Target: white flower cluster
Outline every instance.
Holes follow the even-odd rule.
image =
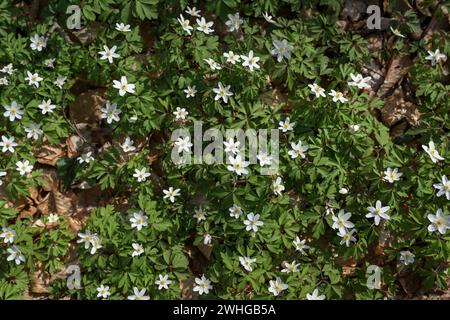
[[[18,246],[14,245],[12,245],[14,242],[15,238],[17,235],[16,231],[11,228],[2,228],[2,233],[0,233],[0,238],[4,239],[3,240],[3,243],[7,245],[12,244],[7,249],[8,254],[7,261],[13,261],[18,265],[25,261],[25,257],[22,253]]]

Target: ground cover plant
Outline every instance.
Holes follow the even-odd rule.
[[[226,0],[222,1],[102,0],[54,0],[12,1],[0,1],[0,299],[394,299],[446,297],[450,248],[450,202],[449,1],[357,1]],[[236,138],[225,136],[228,129],[278,130],[278,148],[255,153]],[[204,131],[213,128],[224,137],[219,141],[224,163],[194,161],[195,148],[204,149],[213,141],[197,141],[194,128],[200,121]],[[380,27],[368,28],[369,4],[381,9]],[[260,170],[275,165],[275,170],[265,175]],[[188,135],[174,138],[173,132],[184,132]]]

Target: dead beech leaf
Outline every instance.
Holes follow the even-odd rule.
[[[67,152],[67,156],[70,158],[77,156],[82,152],[84,143],[82,138],[76,135],[72,135],[66,139]]]
[[[188,278],[180,281],[181,297],[182,300],[198,300],[198,292],[193,291],[193,289],[195,281],[195,276],[191,274]]]
[[[370,63],[371,64],[363,64],[361,71],[363,72],[364,76],[368,76],[371,77],[371,82],[370,89],[365,89],[370,91],[368,92],[371,96],[375,94],[375,93],[380,87],[383,84],[384,80],[384,69],[380,62],[376,59],[372,59]]]
[[[76,30],[76,29],[69,33],[69,35],[72,39],[77,41],[84,46],[86,46],[95,41],[98,36],[98,31],[99,31],[101,27],[101,23],[99,22],[92,22],[92,23],[78,30]]]
[[[347,25],[348,27],[348,22],[345,20],[340,20],[336,21],[336,27],[341,30],[344,31],[346,31]]]
[[[86,211],[91,211],[95,208],[98,207],[101,201],[102,193],[99,187],[95,186],[94,188],[85,189],[77,190],[77,191],[74,195],[76,198],[76,205],[77,209],[82,209]]]
[[[417,125],[420,120],[420,113],[417,107],[412,103],[404,99],[403,93],[401,90],[397,90],[385,100],[385,104],[381,111],[381,120],[386,126],[390,128],[401,121],[406,120],[409,124],[413,125]]]
[[[84,189],[77,192],[70,191],[67,195],[72,199],[72,204],[74,205],[72,208],[73,211],[69,217],[69,227],[71,231],[76,235],[86,223],[92,211],[95,207],[99,206],[101,199],[101,191],[97,187],[92,189]]]
[[[86,225],[87,221],[90,216],[90,212],[80,209],[78,209],[76,214],[72,216],[68,217],[70,231],[76,235],[77,235],[80,230]]]
[[[292,105],[287,96],[287,94],[280,92],[276,87],[275,89],[262,93],[260,96],[261,101],[266,105],[271,106],[269,107],[273,108],[278,104],[283,104],[282,111],[285,112],[292,110]]]
[[[199,250],[205,258],[209,260],[211,256],[212,250],[212,246],[210,245],[205,245],[201,243],[197,246]]]
[[[381,245],[378,244],[373,247],[373,251],[374,255],[380,256],[381,255],[385,255],[384,251],[384,247],[385,246]]]
[[[350,276],[354,275],[357,269],[356,267],[345,266],[343,267],[342,268],[342,275],[346,277],[350,277]]]
[[[43,223],[41,219],[37,219],[37,220],[33,222],[32,227],[36,227],[45,228],[45,224]]]
[[[379,243],[378,241],[379,246],[384,247],[390,247],[395,243],[397,242],[397,238],[396,235],[389,230],[385,228],[384,224],[383,226],[380,230],[379,239]]]
[[[62,193],[57,190],[53,190],[51,193],[53,197],[54,202],[56,211],[59,214],[69,215],[74,212],[73,211],[72,201],[71,197],[69,197]]]
[[[66,153],[62,146],[51,146],[45,145],[40,148],[40,149],[35,151],[36,157],[38,162],[42,164],[53,166],[55,166],[57,161],[66,155]]]
[[[344,3],[343,9],[341,13],[342,16],[354,22],[355,22],[361,19],[364,14],[366,14],[366,11],[367,5],[364,1],[360,0],[346,0]]]
[[[390,134],[393,139],[401,136],[407,131],[408,127],[408,123],[405,121],[401,121],[401,122],[396,124],[391,128],[390,133]]]
[[[45,214],[49,213],[49,205],[50,193],[48,193],[38,201],[40,202],[36,204],[37,206],[38,211]]]
[[[369,51],[374,58],[379,58],[380,54],[382,50],[383,44],[383,37],[379,34],[372,34],[367,36],[368,48]]]
[[[212,82],[217,79],[219,74],[217,73],[206,73],[203,78],[208,82]]]
[[[38,210],[35,206],[31,205],[30,205],[21,210],[18,217],[20,218],[18,219],[23,219],[27,218],[32,217],[38,212]]]
[[[59,181],[57,176],[57,172],[55,168],[44,168],[44,171],[42,177],[47,183],[43,185],[42,184],[42,189],[47,192],[57,189],[59,185]]]
[[[410,272],[409,273],[399,278],[399,281],[403,289],[407,295],[411,296],[413,295],[420,289],[421,285],[421,279],[416,273]]]
[[[31,186],[29,186],[27,187],[28,191],[28,197],[27,195],[28,200],[28,203],[32,204],[33,203],[38,203],[39,201],[39,191],[35,188]]]
[[[356,272],[357,268],[357,261],[355,260],[351,257],[348,259],[343,259],[342,257],[338,257],[336,261],[342,268],[342,275],[347,277],[351,276]]]
[[[384,251],[384,247],[377,243],[370,246],[369,247],[369,252],[367,255],[365,260],[372,264],[376,265],[381,266],[385,265],[387,257]]]
[[[98,89],[94,90],[89,90],[80,94],[69,106],[69,113],[71,120],[77,123],[84,123],[93,124],[99,121],[101,116],[101,112],[100,109],[105,105],[105,100],[103,97],[105,90],[103,89]]]
[[[48,278],[43,271],[38,269],[38,270],[30,274],[30,293],[35,294],[47,294],[49,290],[49,280]]]
[[[18,219],[22,219],[34,216],[38,211],[37,207],[36,209],[36,204],[39,203],[39,197],[40,197],[39,193],[37,189],[30,186],[28,186],[28,191],[29,193],[27,197],[22,197],[20,201],[15,203],[14,204],[15,209],[16,208],[19,213]]]
[[[150,164],[151,164],[158,161],[159,157],[159,154],[156,152],[152,153],[150,153],[147,157],[146,155],[146,160],[148,160]]]
[[[408,73],[409,69],[413,63],[411,59],[407,56],[399,57],[397,56],[392,59],[390,63],[386,74],[384,78],[384,81],[377,93],[377,97],[385,97],[388,92]]]
[[[72,217],[68,217],[69,227],[70,231],[75,235],[77,235],[82,228],[83,227],[82,223],[78,220]]]

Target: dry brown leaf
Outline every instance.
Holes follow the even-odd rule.
[[[44,197],[39,200],[39,203],[36,204],[38,211],[45,214],[49,213],[50,210],[49,205],[50,193],[47,193]]]
[[[98,89],[94,90],[89,90],[78,95],[75,101],[72,102],[69,106],[69,113],[71,120],[77,123],[84,123],[93,124],[99,121],[101,116],[101,113],[100,109],[105,105],[105,100],[103,97],[105,90],[103,89]]]
[[[28,186],[28,190],[29,194],[27,197],[22,197],[18,200],[14,202],[13,202],[11,207],[13,207],[19,212],[18,219],[22,219],[34,216],[38,211],[36,207],[36,203],[39,203],[39,192],[34,188],[30,186]]]
[[[94,188],[77,190],[72,197],[77,200],[75,201],[77,209],[82,209],[86,211],[91,211],[95,208],[99,206],[102,197],[102,193],[99,187],[95,186]]]
[[[37,219],[37,220],[33,222],[32,227],[37,227],[44,228],[45,226],[45,225],[42,221],[41,219]]]
[[[28,191],[27,202],[31,204],[32,203],[38,203],[39,201],[39,193],[38,189],[31,186],[28,186],[27,189]]]
[[[219,74],[217,73],[205,73],[204,77],[203,77],[206,81],[211,83],[218,78]]]
[[[200,244],[197,246],[199,250],[203,255],[205,258],[209,260],[211,256],[212,251],[212,247],[213,246],[209,245]]]
[[[71,200],[74,207],[72,208],[73,212],[69,218],[69,227],[71,231],[75,234],[86,224],[92,210],[100,205],[101,197],[101,191],[97,187],[92,189],[86,189],[80,190],[76,192],[70,191],[68,194],[72,200]]]
[[[82,223],[78,220],[74,218],[70,217],[68,217],[69,224],[69,228],[71,232],[75,235],[77,235],[82,228],[83,227]]]
[[[376,265],[381,266],[385,265],[387,257],[384,251],[384,247],[377,243],[369,246],[369,251],[366,257],[365,256],[365,260],[372,264]]]
[[[53,166],[55,166],[57,161],[66,155],[66,153],[63,146],[62,145],[58,146],[53,146],[43,145],[45,146],[41,146],[38,150],[34,150],[34,154],[36,155],[37,161],[38,162],[42,164]]]
[[[386,75],[385,73],[384,81],[377,93],[377,97],[385,97],[388,93],[408,72],[413,63],[411,59],[405,56],[401,57],[396,56],[392,59],[390,63]]]
[[[57,176],[57,172],[55,168],[50,168],[46,167],[43,171],[42,177],[46,182],[46,183],[42,185],[42,189],[47,192],[49,192],[58,188],[59,186],[59,181]]]
[[[377,33],[378,34],[371,34],[367,36],[368,48],[369,51],[374,58],[379,58],[379,56],[382,50],[383,44],[383,39],[382,35]]]
[[[340,20],[336,21],[336,27],[341,30],[344,31],[347,29],[348,23],[346,20]]]
[[[421,278],[416,273],[410,272],[409,273],[399,278],[399,281],[403,289],[407,295],[411,296],[414,294],[420,289],[421,285]]]
[[[38,270],[30,274],[30,287],[29,292],[33,294],[47,294],[49,290],[49,279],[41,269],[38,269]]]
[[[73,41],[77,41],[83,45],[84,46],[86,46],[95,41],[98,35],[98,32],[101,28],[101,23],[99,22],[92,22],[92,23],[78,30],[74,29],[69,33],[70,36]]]
[[[417,125],[420,120],[420,113],[418,109],[414,104],[410,102],[405,100],[403,95],[403,91],[399,90],[396,90],[393,95],[389,96],[385,101],[385,104],[381,111],[381,120],[386,126],[390,128],[401,121],[406,120],[409,124],[413,125]]]
[[[384,247],[390,247],[395,243],[397,242],[397,238],[396,235],[389,230],[385,228],[384,224],[383,227],[380,229],[379,240],[378,242],[379,246]]]
[[[38,212],[38,209],[34,206],[30,205],[21,210],[18,217],[20,218],[18,219],[23,219],[27,218],[32,217]]]
[[[159,157],[159,154],[156,152],[152,153],[150,153],[145,159],[149,161],[149,164],[151,164],[158,161]]]
[[[276,88],[275,89],[267,91],[261,94],[260,97],[261,101],[266,105],[271,106],[269,107],[273,108],[279,103],[283,104],[282,111],[283,112],[287,112],[291,110],[292,110],[292,104],[289,100],[287,94],[282,92]]]
[[[189,278],[180,281],[181,297],[181,299],[186,300],[198,300],[198,296],[199,298],[198,292],[193,291],[193,289],[195,281],[195,276],[190,274]]]
[[[343,276],[351,276],[356,272],[357,268],[357,261],[350,257],[349,259],[344,259],[340,257],[337,258],[337,262],[342,268],[342,272]]]
[[[371,60],[370,64],[364,64],[362,67],[362,71],[364,75],[364,76],[368,76],[371,77],[372,81],[370,88],[371,89],[365,89],[368,90],[371,96],[375,94],[375,93],[383,83],[384,81],[384,71],[383,67],[379,62],[377,58]]]
[[[344,3],[343,9],[341,13],[342,16],[354,22],[359,20],[363,17],[362,16],[366,14],[367,5],[364,1],[360,0],[346,0]]]
[[[396,124],[392,126],[390,130],[390,134],[393,139],[397,137],[401,136],[406,132],[409,127],[408,122],[406,121],[401,121],[401,122]]]
[[[67,152],[67,156],[70,158],[76,157],[77,156],[82,152],[84,143],[83,139],[79,136],[75,135],[73,135],[66,139]]]
[[[78,136],[81,140],[81,141],[75,138],[71,141],[76,143],[67,147],[71,148],[70,153],[74,156],[76,156],[83,152],[92,151],[96,151],[91,147],[94,146],[102,145],[106,142],[112,140],[110,128],[97,127],[97,123],[83,123],[77,123],[74,125],[76,128]],[[100,109],[101,105],[98,105],[98,109]],[[67,141],[66,140],[67,144],[72,142]],[[97,116],[100,117],[100,115]]]
[[[59,214],[69,215],[73,213],[74,211],[72,203],[72,198],[66,194],[61,193],[57,190],[53,190],[51,193],[53,197],[56,212]]]
[[[187,256],[189,261],[189,269],[195,274],[200,274],[204,272],[204,267],[208,264],[208,260],[199,249],[198,247],[193,245],[194,240],[195,238],[195,234],[191,234],[191,238],[189,238],[187,242],[184,244],[183,251]]]
[[[342,268],[342,275],[346,277],[350,277],[355,274],[355,273],[357,269],[356,267],[345,266],[343,267]]]

